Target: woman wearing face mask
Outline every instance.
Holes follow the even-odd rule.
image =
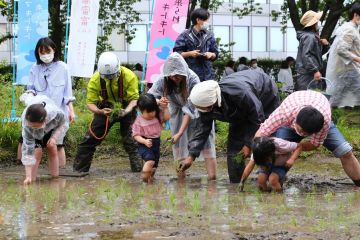
[[[172,53],[166,61],[163,70],[163,76],[156,81],[155,82],[148,92],[156,97],[160,102],[164,101],[169,103],[170,119],[170,127],[172,135],[173,151],[174,160],[184,160],[188,155],[188,141],[191,137],[191,136],[200,125],[200,121],[198,113],[192,104],[188,101],[188,97],[193,87],[200,82],[198,77],[189,67],[181,55],[177,53]],[[204,158],[209,180],[212,180],[216,178],[216,155],[214,141],[215,143],[214,135],[215,136],[213,125],[209,135],[206,139],[204,146],[200,149]]]
[[[173,49],[174,52],[179,52],[186,61],[191,70],[193,70],[199,77],[200,81],[215,79],[215,73],[212,67],[212,61],[216,60],[218,53],[218,47],[215,40],[213,33],[209,31],[209,23],[210,13],[205,9],[199,8],[194,10],[191,14],[191,18],[192,26],[179,35],[179,36],[176,40],[175,45]]]
[[[322,11],[317,13],[313,11],[309,10],[301,18],[300,22],[304,27],[303,31],[297,31],[297,38],[299,42],[298,52],[296,60],[296,70],[299,75],[296,82],[295,89],[297,91],[302,90],[306,90],[309,84],[313,79],[320,80],[322,76],[321,71],[323,71],[323,64],[322,55],[327,52],[329,46],[329,42],[325,39],[320,39],[319,32],[320,27],[319,22],[322,15]]]
[[[27,85],[27,92],[31,92],[35,95],[44,95],[51,99],[65,114],[66,124],[69,125],[69,122],[73,122],[75,117],[74,111],[72,103],[75,99],[72,92],[72,87],[71,78],[66,63],[59,60],[59,52],[54,42],[50,38],[46,37],[38,40],[35,50],[36,63],[32,67],[30,71],[28,84]],[[58,145],[58,153],[60,166],[65,166],[66,160],[64,148],[64,144],[62,143]]]

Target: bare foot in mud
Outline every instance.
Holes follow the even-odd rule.
[[[186,175],[187,174],[183,171],[181,171],[177,170],[177,173],[178,179],[183,179],[181,180],[185,179]]]
[[[23,183],[24,185],[28,185],[32,183],[33,182],[31,178],[30,177],[26,177]]]

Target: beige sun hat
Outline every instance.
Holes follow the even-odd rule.
[[[309,10],[303,15],[300,21],[300,22],[304,27],[305,28],[311,26],[315,24],[319,21],[322,16],[323,12],[315,12],[311,10]]]

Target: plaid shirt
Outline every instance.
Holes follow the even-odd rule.
[[[296,117],[301,109],[307,106],[311,106],[315,108],[323,114],[324,118],[324,125],[322,129],[316,134],[312,134],[310,142],[317,147],[323,144],[328,132],[331,120],[331,109],[330,104],[326,97],[320,93],[313,91],[298,91],[288,96],[282,103],[269,117],[264,123],[262,123],[259,129],[260,133],[265,136],[269,136],[282,126],[293,128],[296,121]]]

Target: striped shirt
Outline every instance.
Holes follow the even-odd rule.
[[[132,136],[141,136],[145,138],[156,138],[160,137],[162,128],[162,125],[156,117],[154,119],[148,120],[144,119],[141,115],[138,115],[132,127]]]
[[[298,91],[293,93],[286,98],[282,103],[269,117],[264,123],[262,123],[259,129],[260,133],[264,136],[269,136],[273,133],[279,128],[283,126],[294,128],[296,118],[298,114],[301,109],[307,106],[313,107],[323,114],[324,118],[324,124],[322,129],[318,133],[312,134],[310,142],[317,147],[323,144],[328,132],[331,120],[331,109],[330,104],[326,97],[322,94],[318,92],[314,91],[306,90],[308,91]]]

